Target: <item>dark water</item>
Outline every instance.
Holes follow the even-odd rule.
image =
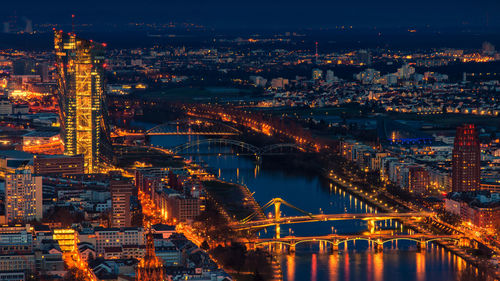
[[[384,253],[376,253],[366,241],[352,241],[339,247],[339,252],[330,254],[323,245],[316,243],[298,245],[295,255],[282,254],[281,258],[284,280],[292,281],[355,280],[367,281],[388,280],[415,281],[432,280],[471,280],[464,275],[471,270],[463,260],[439,247],[430,244],[425,252],[416,251],[416,243],[409,241],[401,241],[384,244]],[[273,198],[279,197],[304,210],[313,213],[350,213],[375,212],[372,208],[343,190],[317,176],[304,173],[287,171],[286,167],[264,168],[256,164],[251,158],[234,156],[204,156],[193,157],[194,160],[201,160],[208,164],[222,179],[247,185],[261,206]],[[292,234],[296,236],[326,235],[333,233],[359,233],[367,230],[365,222],[352,220],[339,222],[321,222],[291,225],[284,225],[280,228],[282,237]],[[170,147],[196,139],[198,137],[172,136],[156,136],[151,139],[152,144]],[[392,229],[403,231],[400,225],[392,221],[384,221],[377,224],[378,229]],[[282,206],[282,215],[298,215],[298,211]],[[213,151],[219,148],[198,147],[194,149],[204,152]],[[274,228],[260,234],[267,237],[274,235]],[[269,209],[265,213],[273,211]]]

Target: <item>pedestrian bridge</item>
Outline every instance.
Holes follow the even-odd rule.
[[[363,220],[368,222],[368,226],[370,233],[374,233],[375,227],[375,222],[379,221],[395,219],[400,220],[408,220],[419,221],[425,218],[434,216],[436,214],[429,212],[423,212],[401,213],[397,212],[387,213],[357,213],[351,214],[347,213],[335,214],[313,214],[305,211],[295,206],[280,198],[274,198],[264,205],[260,210],[253,213],[240,221],[231,223],[231,227],[235,230],[258,230],[272,226],[275,226],[275,239],[280,239],[280,227],[284,224],[291,224],[315,222],[326,221],[357,220]],[[295,210],[302,214],[297,216],[288,216],[286,217],[281,215],[281,206],[282,204]],[[274,216],[269,218],[256,220],[257,216],[271,206],[274,206]]]
[[[276,217],[263,220],[251,221],[244,223],[238,223],[234,224],[234,229],[242,230],[256,228],[263,228],[280,224],[292,224],[313,222],[326,221],[356,220],[374,221],[378,221],[394,219],[403,220],[403,219],[420,220],[424,218],[434,216],[434,213],[426,212],[419,213],[358,213],[352,214],[348,213],[338,214],[315,214],[300,216]]]

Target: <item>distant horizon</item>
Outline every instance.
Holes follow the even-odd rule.
[[[376,1],[360,0],[356,2],[318,0],[314,1],[282,0],[267,1],[259,0],[239,2],[224,0],[203,1],[199,0],[174,1],[146,0],[140,2],[128,0],[115,0],[101,1],[93,0],[74,2],[56,0],[43,2],[30,0],[19,2],[10,1],[2,4],[0,15],[2,22],[14,18],[28,17],[35,24],[71,24],[71,14],[76,14],[75,22],[90,24],[116,24],[121,25],[133,22],[161,23],[176,22],[189,22],[213,28],[275,29],[286,28],[318,29],[339,26],[350,26],[371,28],[404,27],[461,28],[467,27],[500,28],[500,2],[493,0],[472,1],[460,0],[443,0],[439,1],[423,0],[416,3],[409,3],[393,0]]]
[[[174,47],[184,46],[190,48],[216,48],[223,47],[230,42],[225,40],[233,40],[239,38],[274,38],[278,35],[282,38],[291,41],[281,41],[242,44],[239,48],[290,49],[314,50],[314,42],[319,42],[319,53],[350,51],[358,49],[387,49],[397,51],[407,51],[441,49],[445,48],[471,50],[481,50],[483,42],[488,41],[500,49],[500,32],[488,32],[484,33],[470,32],[418,32],[400,31],[394,32],[382,31],[380,37],[377,32],[351,31],[346,32],[336,31],[309,31],[299,36],[285,36],[283,31],[275,32],[260,33],[260,37],[255,32],[249,31],[197,31],[193,32],[177,31],[168,32],[128,31],[82,31],[77,29],[76,33],[80,37],[108,44],[108,49],[145,48],[157,46]],[[10,34],[0,33],[0,49],[45,50],[53,49],[53,31],[31,35],[27,34]],[[62,30],[70,32],[70,27]],[[158,34],[158,36],[147,36],[150,34]]]

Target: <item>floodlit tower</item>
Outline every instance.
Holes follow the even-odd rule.
[[[102,112],[103,96],[104,50],[105,44],[100,44],[79,38],[73,33],[65,33],[56,30],[54,40],[58,79],[58,83],[61,125],[61,132],[65,146],[65,154],[70,155],[83,154],[85,162],[85,173],[91,173],[96,172],[99,164],[99,160],[101,140]]]
[[[150,227],[147,237],[146,252],[144,257],[139,263],[137,269],[137,281],[161,281],[165,280],[163,262],[156,256],[155,251],[154,240],[152,232]]]

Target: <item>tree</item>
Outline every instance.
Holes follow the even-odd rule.
[[[259,271],[256,271],[253,276],[252,279],[254,281],[264,281],[265,279],[260,273]]]
[[[211,248],[210,247],[206,240],[200,245],[200,248],[206,251],[207,251]]]
[[[229,255],[227,255],[231,258],[228,260],[228,266],[232,267],[239,272],[243,269],[243,267],[245,264],[247,255],[247,251],[245,246],[240,243],[232,243],[230,248],[229,249]]]
[[[86,280],[85,275],[82,271],[76,268],[72,268],[70,269],[69,269],[63,279],[65,281],[84,281]]]

